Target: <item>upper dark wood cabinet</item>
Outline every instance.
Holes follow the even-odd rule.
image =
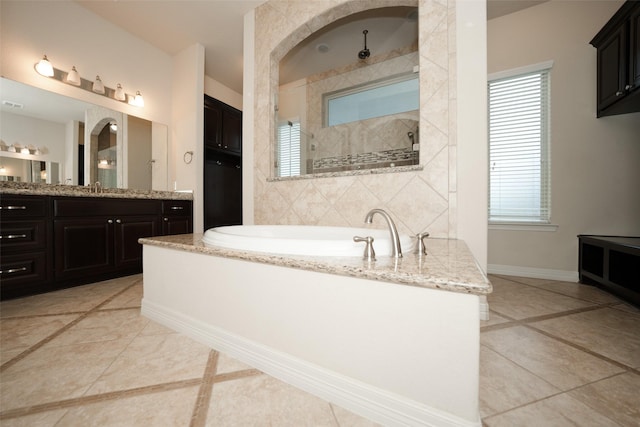
[[[614,15],[593,39],[590,43],[597,49],[597,116],[599,117],[636,112],[640,111],[640,1],[627,1]]]
[[[220,101],[205,95],[204,102],[204,131],[205,147],[227,153],[240,155],[242,148],[242,112]]]

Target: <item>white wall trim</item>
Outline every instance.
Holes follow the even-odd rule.
[[[533,278],[554,280],[570,282],[578,282],[579,276],[577,271],[558,270],[528,267],[492,264],[488,264],[488,274],[505,275],[512,276]]]
[[[244,338],[157,304],[143,299],[141,312],[146,317],[171,328],[217,350],[221,351],[287,383],[367,417],[386,426],[407,426],[480,427],[480,422],[471,422],[417,402],[358,381]]]

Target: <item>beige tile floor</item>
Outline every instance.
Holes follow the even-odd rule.
[[[221,353],[212,350],[141,316],[142,277],[138,275],[0,303],[0,425],[7,426],[368,426],[376,425],[339,407],[294,388]],[[495,292],[489,297],[491,319],[481,325],[480,412],[485,426],[640,426],[640,311],[595,288],[571,283],[512,277],[491,277]]]

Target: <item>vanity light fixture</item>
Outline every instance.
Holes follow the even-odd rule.
[[[71,71],[68,72],[66,80],[68,81],[66,82],[75,86],[80,86],[81,84],[81,79],[79,74],[74,65],[71,70]]]
[[[25,146],[26,147],[23,147],[20,151],[21,154],[30,154],[30,152],[29,148]]]
[[[116,88],[114,98],[119,101],[126,101],[126,95],[120,83],[118,83]]]
[[[97,77],[93,83],[92,88],[93,92],[101,94],[105,94],[105,88],[99,76],[95,76]]]
[[[135,106],[142,107],[144,107],[144,100],[142,96],[140,91],[137,91],[135,96],[130,103]]]
[[[112,123],[110,123],[110,131],[113,132],[117,132],[118,128],[116,123],[114,122]]]
[[[72,85],[91,92],[102,95],[108,98],[123,102],[128,102],[131,106],[144,107],[144,101],[139,91],[137,91],[135,96],[126,93],[119,82],[115,90],[105,86],[98,75],[94,81],[83,79],[79,74],[74,65],[68,73],[59,69],[54,68],[45,54],[42,59],[34,65],[35,70],[41,75],[47,77],[52,78],[61,82]]]
[[[54,70],[52,65],[45,54],[43,57],[35,66],[36,71],[40,74],[46,77],[53,77],[54,75]]]

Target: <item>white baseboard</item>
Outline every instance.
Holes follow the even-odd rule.
[[[480,427],[480,420],[472,422],[381,389],[345,376],[314,364],[309,363],[242,337],[212,326],[143,299],[141,312],[144,316],[194,339],[212,348],[225,353],[270,375],[294,386],[386,426]]]
[[[529,267],[513,266],[506,265],[488,264],[488,274],[504,275],[522,277],[532,278],[553,280],[571,282],[578,282],[579,276],[577,271],[572,271],[536,268]]]

